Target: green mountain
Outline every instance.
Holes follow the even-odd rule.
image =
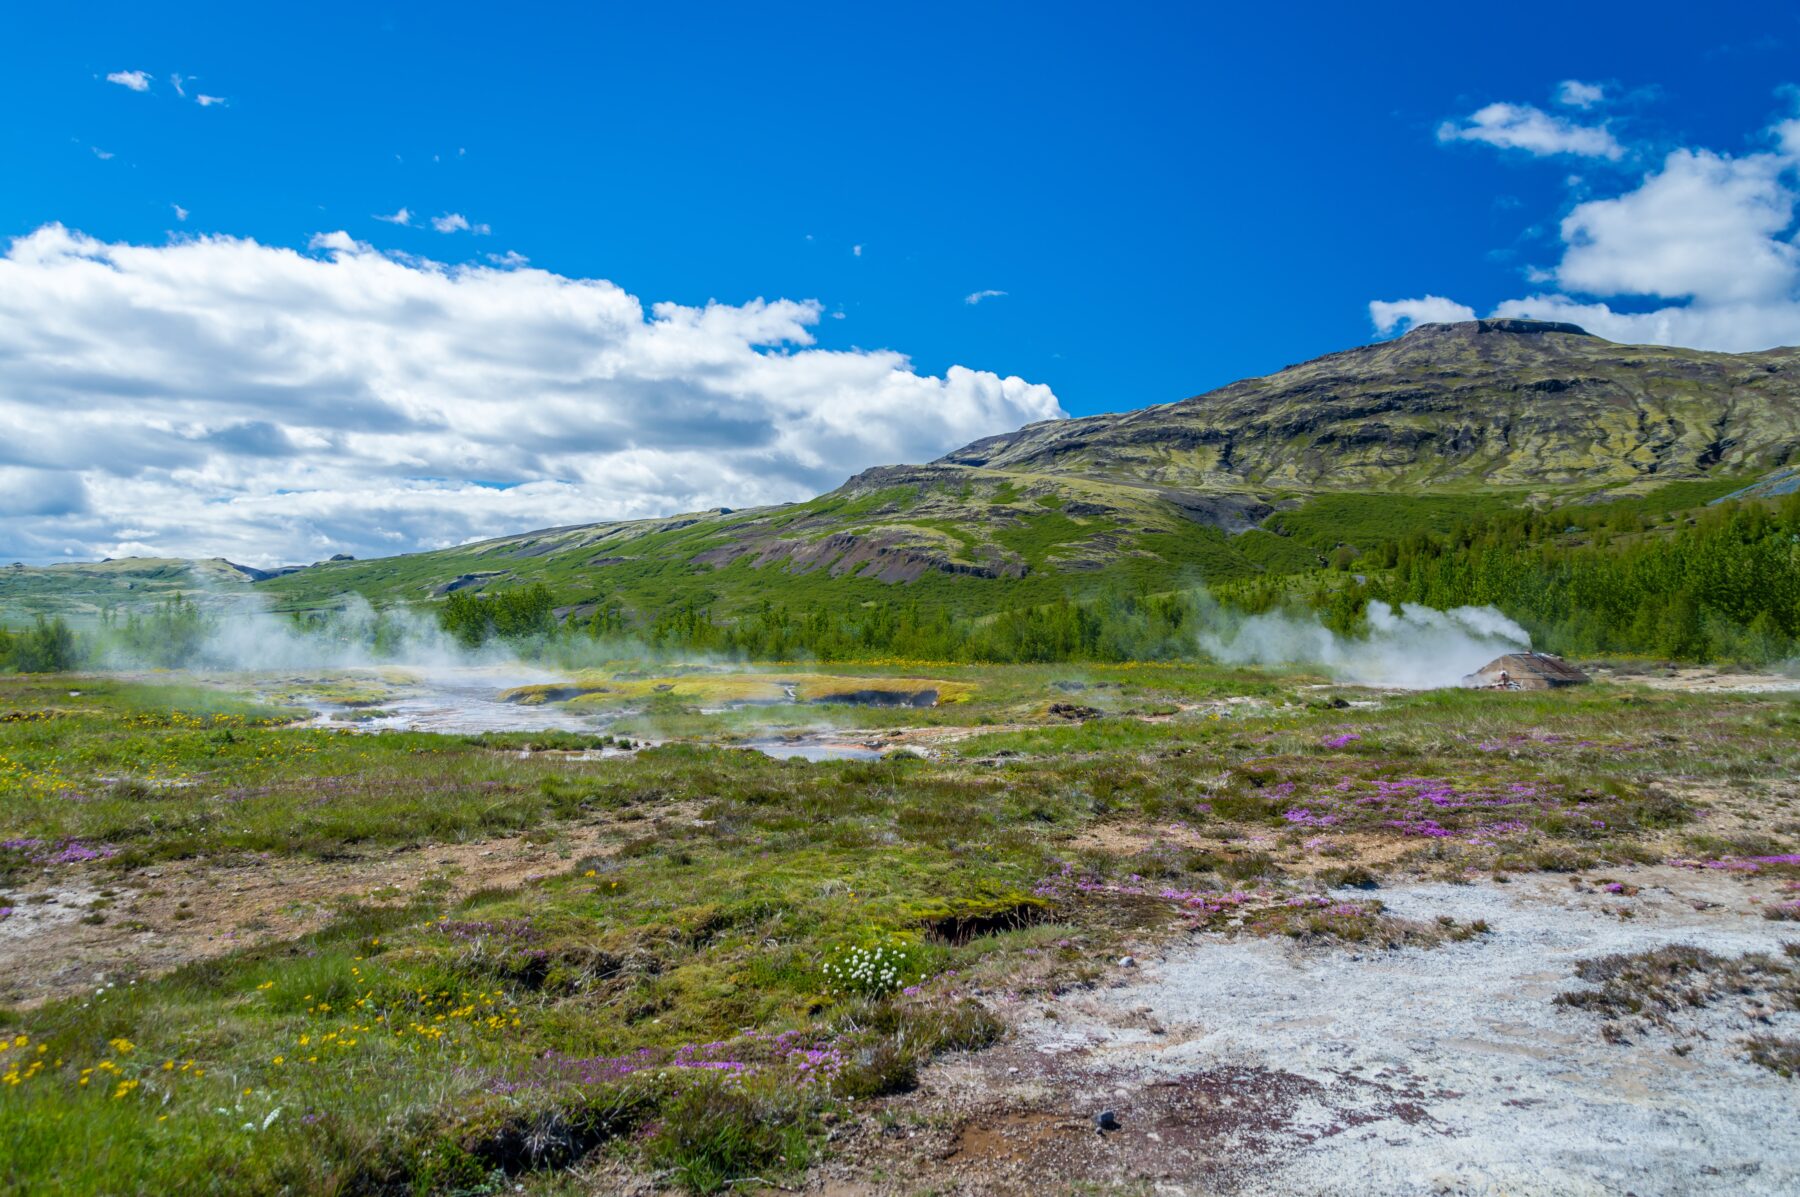
[[[815,500],[782,506],[548,529],[440,551],[367,561],[332,561],[261,579],[210,565],[213,586],[253,587],[287,609],[332,605],[352,590],[379,602],[420,602],[457,590],[479,591],[543,581],[573,607],[611,598],[643,613],[693,603],[726,615],[770,599],[795,605],[908,599],[963,611],[989,610],[1122,585],[1160,588],[1316,568],[1337,544],[1364,545],[1416,529],[1440,531],[1479,512],[1658,493],[1687,506],[1739,491],[1800,456],[1800,349],[1738,355],[1611,343],[1571,325],[1513,319],[1422,326],[1393,341],[1343,351],[1172,404],[1081,419],[1040,423],[971,444],[927,465],[872,468]],[[0,579],[0,601],[15,611],[57,595],[85,605],[107,588],[72,584],[92,567],[15,568]]]

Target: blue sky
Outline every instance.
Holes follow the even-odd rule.
[[[314,257],[532,267],[565,280],[604,279],[650,306],[724,304],[742,324],[749,300],[816,301],[816,309],[756,316],[801,329],[731,331],[766,357],[826,350],[894,351],[907,379],[947,380],[962,366],[986,389],[939,429],[938,442],[1059,411],[1077,415],[1171,400],[1375,337],[1370,301],[1440,301],[1388,312],[1390,332],[1409,315],[1605,303],[1608,334],[1700,341],[1785,338],[1792,307],[1792,159],[1768,157],[1795,111],[1800,13],[1792,4],[1592,4],[1509,14],[1489,6],[832,6],[449,5],[397,8],[323,4],[279,13],[248,5],[30,7],[9,15],[0,238],[24,238],[53,223],[108,246],[154,248],[219,236]],[[399,486],[444,479],[546,488],[543,501],[432,526],[397,516],[365,526],[297,508],[243,533],[268,550],[257,554],[219,523],[123,528],[119,468],[46,447],[0,478],[0,506],[39,522],[0,547],[36,559],[114,551],[200,551],[203,540],[251,557],[454,542],[580,499],[572,518],[651,514],[735,488],[751,501],[795,496],[858,467],[930,450],[932,437],[858,440],[848,431],[772,448],[786,417],[748,420],[758,460],[710,485],[607,490],[554,455],[487,461],[478,435],[456,448],[395,452],[382,468]],[[1675,151],[1710,154],[1677,173],[1748,221],[1704,256],[1729,273],[1742,256],[1766,258],[1766,282],[1747,323],[1729,286],[1682,263],[1646,281],[1622,277],[1622,259],[1662,260],[1633,240],[1663,212],[1659,199],[1597,210],[1577,233],[1613,256],[1570,263],[1566,219],[1582,205],[1634,196]],[[221,415],[175,393],[160,421],[224,457],[146,456],[138,476],[218,476],[191,496],[244,513],[272,498],[241,483],[248,457],[296,461],[282,493],[328,488],[333,467],[302,452],[338,432],[270,409]],[[686,422],[636,438],[631,419],[683,406],[650,386],[608,414],[612,448],[697,447],[690,474],[732,419],[701,403]],[[53,359],[46,330],[30,377],[0,375],[0,401],[69,404],[94,362]],[[375,358],[334,367],[341,394],[305,400],[348,410],[372,394],[419,427],[463,416],[420,417]],[[256,304],[279,305],[282,282],[251,269],[208,295],[257,287]],[[162,302],[178,307],[188,264],[161,278]],[[143,296],[96,299],[95,310],[144,309]],[[1711,302],[1656,324],[1626,318]],[[656,468],[640,457],[608,471]]]

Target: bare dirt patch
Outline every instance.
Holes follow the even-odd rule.
[[[93,987],[156,976],[188,963],[268,942],[287,940],[322,928],[347,905],[402,905],[428,892],[452,901],[482,889],[516,887],[537,877],[566,870],[575,859],[613,854],[620,844],[661,824],[662,818],[629,822],[614,819],[561,826],[543,833],[450,844],[425,844],[365,853],[349,851],[328,859],[265,857],[181,860],[117,875],[100,862],[48,872],[34,883],[10,886],[14,914],[0,922],[0,948],[8,966],[0,976],[0,1002],[28,1006]],[[667,812],[663,818],[692,817],[684,807]]]
[[[1774,693],[1800,690],[1800,677],[1783,674],[1722,670],[1702,666],[1648,668],[1642,671],[1601,668],[1594,670],[1595,676],[1611,681],[1640,684],[1654,689],[1709,693]]]

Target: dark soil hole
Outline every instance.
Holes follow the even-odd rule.
[[[815,703],[898,708],[924,708],[935,707],[939,700],[939,693],[935,688],[915,691],[871,690],[850,691],[826,695],[815,699]]]
[[[998,909],[945,915],[927,919],[924,924],[930,938],[955,946],[962,946],[979,937],[1013,930],[1049,921],[1050,913],[1042,904],[1020,903]]]

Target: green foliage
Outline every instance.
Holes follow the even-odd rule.
[[[1793,656],[1800,636],[1800,496],[1788,496],[1777,505],[1726,503],[1700,510],[1664,532],[1626,537],[1612,536],[1621,512],[1635,520],[1638,510],[1625,506],[1593,517],[1598,533],[1583,539],[1570,539],[1571,520],[1586,514],[1565,509],[1481,517],[1442,537],[1414,534],[1390,548],[1392,576],[1374,588],[1373,597],[1417,602],[1436,607],[1493,604],[1525,625],[1539,645],[1568,655],[1635,654],[1682,660],[1733,660],[1766,664]]]
[[[51,673],[73,669],[80,663],[82,655],[73,632],[62,618],[46,619],[40,615],[29,630],[22,633],[11,633],[0,628],[0,668],[10,667],[20,673]]]
[[[551,636],[557,630],[554,618],[555,600],[547,587],[539,583],[527,587],[505,589],[492,594],[478,595],[466,590],[453,592],[438,609],[439,625],[459,643],[468,648],[477,648],[491,639],[520,643]]]
[[[889,657],[920,660],[1015,662],[1169,660],[1195,655],[1194,622],[1202,600],[1197,594],[1112,593],[1081,603],[1065,597],[1048,604],[1002,610],[988,617],[959,618],[941,609],[904,601],[869,603],[846,608],[816,607],[801,613],[770,602],[731,623],[716,620],[709,610],[688,605],[663,613],[651,624],[646,638],[652,647],[666,651],[703,651],[767,661],[807,658],[828,661]]]
[[[1443,534],[1479,515],[1505,511],[1518,501],[1503,495],[1426,495],[1339,493],[1314,495],[1298,507],[1275,514],[1265,521],[1266,529],[1324,553],[1342,544],[1362,548],[1418,532]]]
[[[129,614],[124,623],[113,627],[113,640],[118,649],[129,661],[162,668],[177,668],[196,664],[208,638],[217,630],[217,621],[203,614],[195,601],[182,595],[172,595],[159,607],[147,615]]]
[[[757,1176],[764,1171],[791,1172],[803,1167],[809,1157],[809,1144],[797,1101],[770,1093],[751,1093],[725,1082],[696,1083],[670,1102],[643,1145],[646,1162],[660,1170],[667,1170],[679,1185],[695,1193],[714,1193],[728,1188],[733,1182]]]
[[[1170,925],[1161,890],[1285,887],[1325,859],[1354,885],[1353,858],[1302,853],[1281,812],[1355,782],[1427,775],[1461,786],[1535,785],[1568,797],[1583,818],[1539,819],[1510,848],[1407,839],[1373,812],[1358,836],[1388,836],[1411,860],[1384,858],[1383,873],[1421,868],[1460,878],[1504,851],[1557,868],[1659,846],[1652,833],[1689,817],[1650,787],[1677,771],[1700,793],[1751,776],[1785,782],[1800,766],[1789,701],[1780,695],[1653,695],[1600,685],[1560,693],[1395,695],[1373,710],[1308,709],[1295,683],[1194,665],[944,666],[978,695],[965,705],[882,717],[1018,724],[1022,711],[1079,678],[1085,701],[1143,710],[1250,692],[1260,703],[1183,712],[1163,723],[1125,717],[986,734],[927,760],[789,764],[752,753],[683,745],[600,762],[515,752],[516,739],[340,734],[262,724],[280,713],[220,693],[103,679],[0,678],[0,755],[16,766],[0,779],[0,839],[80,840],[119,854],[64,867],[84,885],[141,889],[141,864],[179,857],[158,886],[255,869],[269,886],[336,867],[352,893],[367,895],[366,861],[381,860],[404,892],[347,908],[327,928],[210,957],[136,983],[0,1008],[0,1043],[27,1036],[0,1064],[38,1073],[0,1091],[1,1191],[7,1194],[441,1192],[556,1185],[538,1174],[601,1150],[697,1192],[788,1181],[824,1137],[821,1113],[915,1085],[935,1054],[993,1044],[1003,1025],[975,994],[1051,991],[1127,948],[1134,927]],[[448,881],[406,871],[441,855],[434,844],[517,832],[537,829],[560,854],[517,888],[451,900]],[[926,978],[917,994],[823,994],[821,965],[847,944],[917,944]],[[1097,826],[1162,828],[1187,821],[1211,847],[1077,848]],[[1767,839],[1719,841],[1732,852],[1792,850],[1772,806]],[[1320,745],[1349,719],[1364,735],[1353,754]],[[1036,898],[1067,867],[1098,886]],[[1042,900],[1042,917],[991,919],[1024,899]],[[1246,833],[1283,837],[1270,851],[1250,850]],[[818,1069],[801,1085],[794,1060],[811,1056]],[[694,1067],[660,1069],[683,1048]],[[126,770],[147,786],[119,792]]]

